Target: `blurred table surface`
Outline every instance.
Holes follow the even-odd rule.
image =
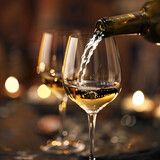
[[[48,114],[52,112],[43,106],[35,105],[28,103],[23,99],[7,100],[1,100],[0,105],[0,160],[14,160],[18,159],[23,160],[59,160],[63,159],[70,160],[79,160],[88,159],[87,151],[82,151],[81,153],[69,155],[59,155],[49,154],[45,153],[40,150],[40,145],[44,145],[49,137],[48,135],[42,135],[37,132],[37,124],[40,119]],[[119,111],[115,112],[108,111],[106,109],[97,116],[96,137],[95,135],[96,143],[96,148],[95,148],[97,160],[160,160],[160,146],[159,148],[160,141],[160,125],[159,121],[150,120],[146,119],[137,119],[137,123],[131,127],[121,126],[121,115],[117,116]],[[72,126],[76,124],[79,128],[77,132],[78,138],[83,139],[87,147],[88,141],[88,129],[87,118],[86,113],[77,111],[72,111],[67,115],[68,121],[73,122]],[[103,118],[108,116],[110,120],[105,119]],[[70,127],[70,131],[74,129],[74,127]],[[107,112],[110,114],[106,115]],[[44,110],[48,110],[48,112]]]

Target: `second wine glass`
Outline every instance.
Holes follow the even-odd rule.
[[[68,139],[67,138],[68,133],[65,129],[66,106],[67,102],[67,96],[64,90],[62,82],[62,76],[61,71],[62,73],[62,67],[65,51],[68,38],[68,34],[72,31],[50,31],[52,32],[47,32],[43,33],[40,49],[39,54],[37,71],[39,75],[40,74],[42,82],[48,87],[57,98],[60,101],[59,106],[59,111],[61,123],[60,135],[54,140],[48,140],[47,145],[41,147],[42,150],[49,153],[64,154],[68,154],[78,152],[84,149],[84,144],[80,141],[72,141]]]

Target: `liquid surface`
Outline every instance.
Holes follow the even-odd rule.
[[[104,85],[103,87],[100,85],[93,85],[96,83],[89,84],[89,87],[83,86],[77,87],[77,85],[65,85],[65,89],[70,98],[75,102],[83,109],[88,113],[97,113],[102,109],[109,103],[113,100],[115,99],[118,94],[120,90],[120,84],[115,82],[116,83],[107,83],[104,88]]]

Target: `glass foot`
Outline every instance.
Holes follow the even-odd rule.
[[[40,147],[42,151],[47,152],[45,153],[60,154],[67,154],[76,153],[81,151],[84,150],[85,146],[83,142],[82,141],[78,141],[62,140],[49,140],[47,143],[47,145],[43,146]]]

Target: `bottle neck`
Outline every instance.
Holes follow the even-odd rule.
[[[122,15],[118,16],[109,17],[100,19],[97,23],[96,26],[96,32],[98,31],[103,32],[104,37],[112,35],[129,34],[138,34],[143,32],[145,27],[146,29],[149,23],[148,17],[146,12],[142,9],[141,11],[136,12]]]

